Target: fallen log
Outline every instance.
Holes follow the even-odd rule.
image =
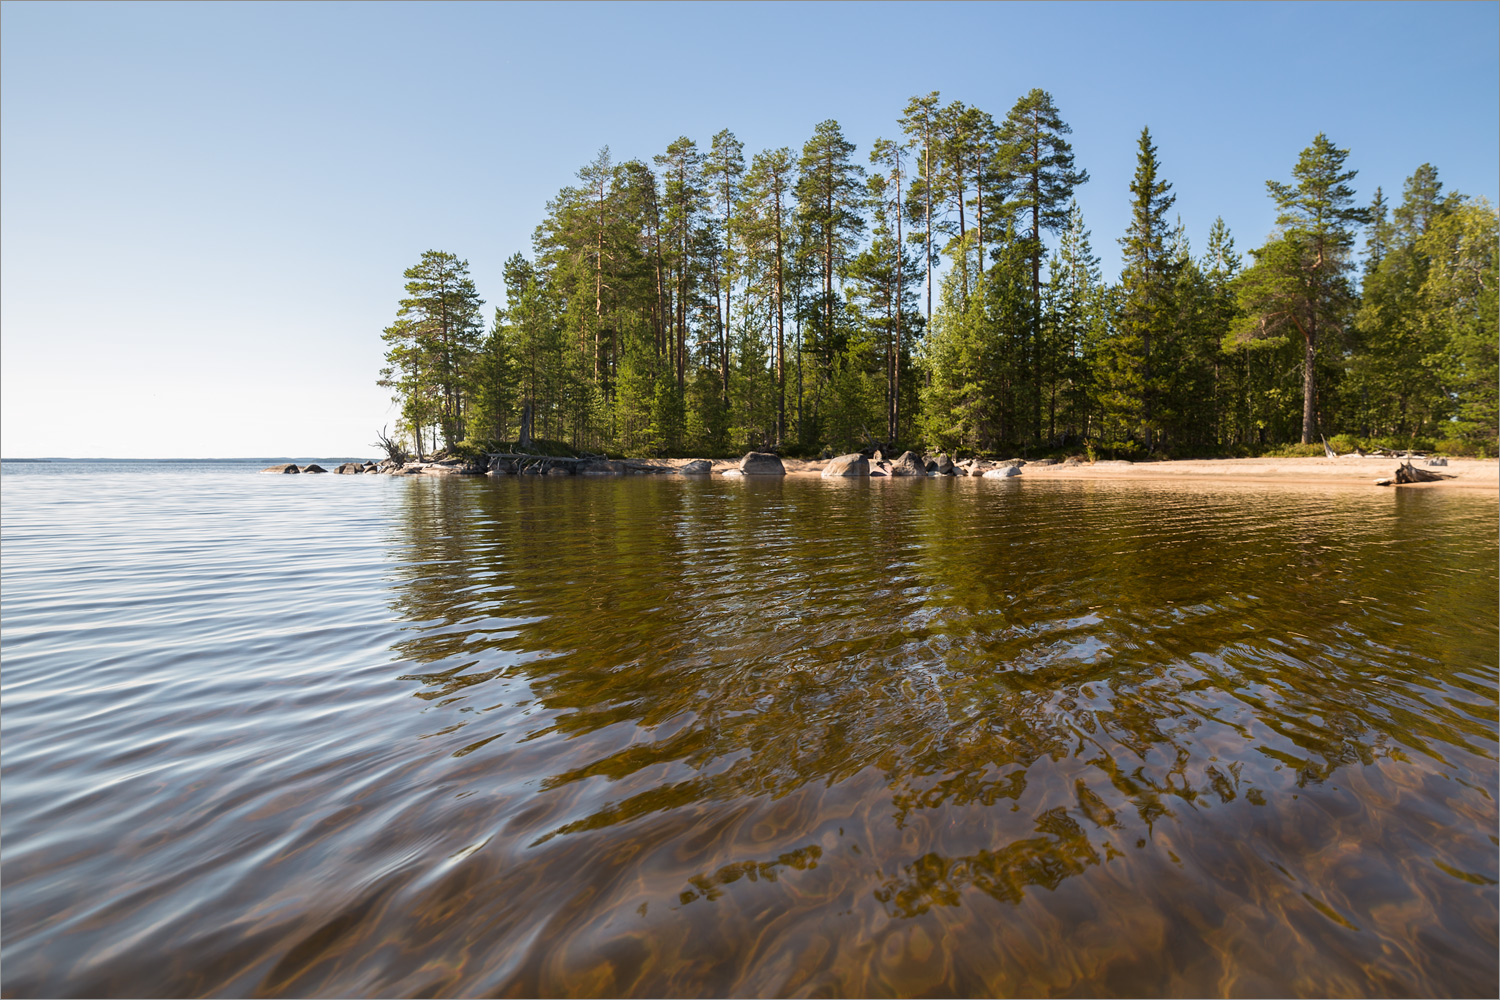
[[[1453,478],[1453,475],[1437,473],[1413,466],[1409,460],[1396,468],[1395,479],[1397,484],[1410,484],[1428,482],[1435,482]]]

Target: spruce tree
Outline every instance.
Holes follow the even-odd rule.
[[[1123,263],[1114,333],[1104,348],[1100,369],[1101,398],[1109,425],[1123,438],[1143,438],[1148,452],[1154,447],[1158,428],[1156,406],[1160,391],[1160,373],[1154,364],[1153,351],[1172,324],[1173,262],[1168,252],[1167,213],[1175,202],[1170,183],[1160,179],[1157,153],[1148,128],[1143,128],[1138,144],[1137,166],[1131,185],[1131,220],[1125,236],[1120,239]]]

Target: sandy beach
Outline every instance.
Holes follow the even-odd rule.
[[[1322,484],[1375,485],[1378,479],[1393,479],[1399,458],[1348,455],[1330,459],[1321,457],[1170,460],[1142,462],[1107,461],[1070,465],[1025,465],[1023,479],[1090,480],[1201,480]],[[1438,483],[1402,485],[1400,489],[1470,489],[1500,492],[1500,459],[1449,458],[1447,467],[1428,467],[1423,459],[1412,459],[1415,466],[1455,477]],[[789,475],[819,475],[826,461],[786,459],[782,461]],[[715,474],[738,466],[737,460],[716,460],[713,464]],[[667,463],[679,467],[689,459],[672,459]]]

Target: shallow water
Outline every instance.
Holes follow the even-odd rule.
[[[248,467],[6,467],[0,564],[0,872],[4,995],[946,995],[1493,995],[1497,976],[1497,498],[1490,494],[1257,485],[945,480],[428,479],[253,475]]]

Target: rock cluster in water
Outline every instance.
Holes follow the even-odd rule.
[[[714,473],[710,460],[695,459],[678,468],[666,464],[640,460],[618,460],[599,457],[557,457],[515,454],[490,454],[482,462],[444,458],[403,462],[388,459],[377,462],[345,462],[332,471],[338,474],[431,475],[531,475],[574,476],[666,474],[705,476]],[[822,478],[972,476],[988,478],[1008,478],[1020,475],[1025,459],[994,461],[972,458],[955,463],[945,452],[928,457],[907,450],[892,459],[875,448],[871,454],[854,453],[832,457],[821,470]],[[770,452],[748,452],[735,467],[722,471],[723,476],[783,476],[787,471],[780,457]],[[261,472],[275,474],[324,473],[329,471],[315,464],[303,465],[288,463],[269,466]],[[1035,464],[1053,464],[1054,460],[1044,459]]]
[[[997,462],[974,458],[955,462],[945,453],[923,456],[911,451],[905,451],[895,458],[888,457],[876,448],[869,457],[860,452],[839,456],[830,460],[823,470],[822,477],[829,478],[871,476],[909,477],[976,476],[991,478],[1007,478],[1020,475],[1025,459],[1011,459]]]

